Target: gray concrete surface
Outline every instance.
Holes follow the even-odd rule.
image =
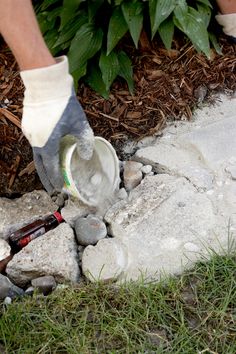
[[[181,122],[166,128],[163,137],[151,142],[151,146],[141,147],[132,158],[144,164],[152,165],[157,175],[145,178],[130,194],[128,199],[117,203],[106,212],[105,219],[109,226],[110,232],[114,238],[110,239],[110,243],[119,241],[120,253],[122,248],[127,258],[123,262],[123,268],[119,268],[118,281],[131,280],[136,280],[140,278],[157,279],[164,275],[180,273],[184,268],[192,266],[198,259],[211,257],[211,248],[220,253],[225,252],[231,242],[236,240],[236,183],[235,179],[236,159],[236,98],[222,97],[214,104],[216,105],[195,111],[193,123]],[[104,241],[103,252],[98,252],[99,245],[86,249],[86,269],[90,274],[90,278],[103,278],[102,268],[110,269],[113,264],[106,255],[111,247],[107,248]],[[112,255],[118,260],[118,255]],[[99,256],[95,256],[97,249]]]

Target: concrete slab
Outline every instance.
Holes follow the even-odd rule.
[[[145,178],[130,194],[127,200],[120,201],[111,207],[105,215],[105,219],[109,227],[109,231],[113,238],[109,240],[109,247],[119,239],[119,250],[126,258],[121,267],[119,262],[119,276],[114,276],[121,282],[127,280],[136,280],[140,278],[157,279],[164,274],[166,275],[179,273],[186,267],[192,266],[195,261],[205,257],[210,257],[211,248],[222,254],[236,238],[236,182],[235,177],[236,155],[236,98],[230,98],[221,96],[214,106],[204,108],[195,112],[193,123],[181,122],[168,127],[162,137],[152,142],[150,146],[140,148],[132,159],[153,166],[156,175]],[[96,278],[102,267],[101,257],[89,262],[89,251],[86,261],[86,270]],[[108,256],[104,262],[107,270],[112,265]],[[94,246],[91,254],[95,255],[98,246]],[[103,253],[110,252],[104,243]]]

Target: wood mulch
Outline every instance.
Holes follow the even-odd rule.
[[[203,101],[211,99],[213,93],[221,91],[231,95],[236,89],[236,45],[228,43],[224,37],[220,41],[223,57],[212,51],[211,61],[203,55],[197,53],[189,43],[183,43],[181,39],[175,41],[172,50],[168,51],[156,41],[151,45],[142,37],[140,49],[136,50],[131,46],[127,45],[125,49],[129,52],[132,57],[134,66],[135,92],[133,96],[128,92],[126,84],[121,80],[116,81],[113,85],[109,99],[105,100],[84,84],[80,85],[78,96],[96,135],[102,136],[110,141],[115,147],[119,153],[121,145],[129,139],[139,139],[149,135],[160,134],[167,121],[173,121],[181,119],[191,120],[193,108]],[[4,44],[0,44],[0,196],[14,197],[29,191],[42,187],[35,171],[32,156],[31,148],[20,129],[20,123],[22,111],[23,87],[14,58]]]

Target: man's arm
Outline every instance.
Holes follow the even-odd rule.
[[[60,168],[59,159],[60,142],[62,137],[66,135],[72,135],[78,138],[78,152],[82,158],[87,159],[91,158],[93,151],[94,136],[83,110],[76,97],[73,86],[73,79],[69,72],[68,61],[66,56],[54,59],[47,47],[42,36],[32,7],[31,0],[0,0],[0,31],[13,53],[20,67],[21,75],[25,88],[23,107],[22,130],[33,148],[34,160],[37,171],[42,182],[47,191],[51,193],[55,190],[60,191],[63,186],[63,179]]]
[[[21,70],[28,70],[47,66],[55,64],[55,60],[52,56],[45,43],[41,34],[33,9],[32,5],[30,0],[0,0],[0,32],[11,49]]]

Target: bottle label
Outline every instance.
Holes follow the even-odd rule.
[[[30,234],[30,240],[32,240],[42,235],[46,232],[45,227],[41,227],[41,228]]]
[[[21,248],[23,248],[24,247],[34,239],[35,239],[40,236],[44,234],[45,233],[45,229],[46,228],[42,227],[41,228],[37,230],[31,234],[27,236],[22,238],[23,239],[18,240],[17,245],[18,246]]]

